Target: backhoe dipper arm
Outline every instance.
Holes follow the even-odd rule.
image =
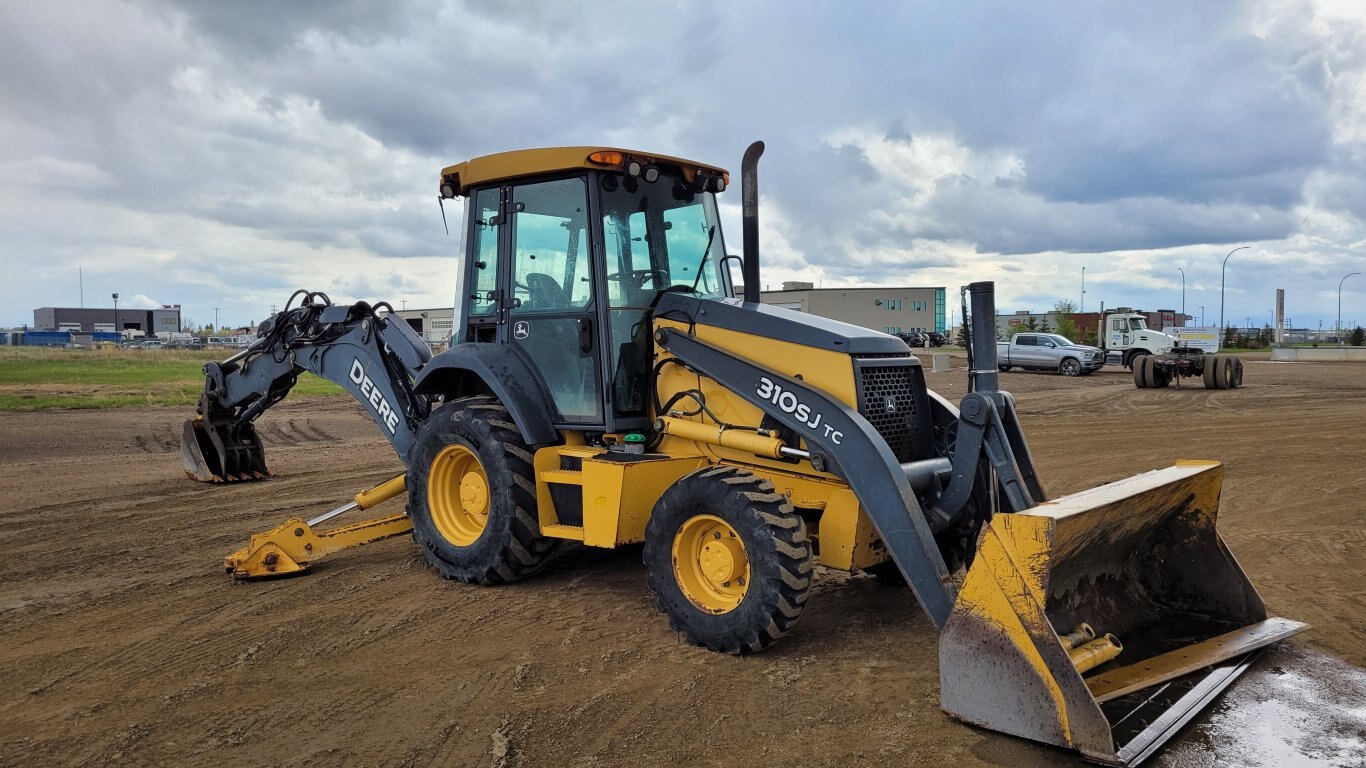
[[[186,423],[181,452],[186,472],[194,479],[218,482],[258,478],[269,474],[253,423],[260,414],[287,396],[301,372],[307,371],[339,385],[363,403],[406,466],[418,425],[429,413],[429,402],[412,391],[412,380],[431,356],[428,347],[407,323],[362,301],[350,306],[332,305],[323,294],[309,294],[302,306],[281,312],[262,324],[259,339],[248,348],[220,363],[205,365],[205,387],[197,408],[198,418]]]

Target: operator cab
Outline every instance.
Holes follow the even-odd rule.
[[[682,292],[702,298],[733,297],[715,196],[729,184],[723,169],[682,159],[616,149],[575,147],[518,151],[478,158],[443,170],[441,197],[467,197],[463,236],[465,259],[458,283],[453,341],[505,344],[515,348],[552,399],[556,428],[618,432],[645,429],[649,423],[650,311],[662,291]]]

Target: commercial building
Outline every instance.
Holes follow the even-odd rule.
[[[1027,329],[1057,332],[1058,318],[1057,312],[1033,313],[1026,309],[1009,314],[999,312],[996,319],[998,338],[1007,339],[1015,333]],[[1157,330],[1190,325],[1191,316],[1167,309],[1148,311],[1124,308],[1106,310],[1106,314],[1123,312],[1144,315],[1150,328]],[[1102,318],[1101,312],[1072,313],[1071,318],[1079,332],[1076,341],[1094,338]]]
[[[810,282],[784,282],[782,290],[760,292],[763,303],[809,313],[888,333],[946,331],[945,287],[816,288]]]
[[[454,315],[454,307],[438,307],[440,308],[396,310],[396,314],[403,319],[431,346],[436,346],[448,343],[452,331]]]
[[[181,309],[179,304],[164,305],[159,309],[113,308],[68,308],[46,307],[33,310],[33,329],[41,331],[68,331],[82,333],[120,333],[124,331],[134,331],[144,335],[153,336],[159,333],[181,332]]]

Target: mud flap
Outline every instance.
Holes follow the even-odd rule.
[[[185,422],[182,430],[181,453],[183,467],[187,476],[197,481],[220,483],[261,479],[272,475],[265,464],[263,445],[252,424],[248,422],[235,428],[222,424],[215,424],[200,416]]]
[[[996,515],[981,533],[978,552],[940,637],[941,707],[952,716],[990,729],[1077,750],[1092,761],[1133,766],[1157,749],[1247,667],[1250,652],[1306,629],[1303,623],[1267,616],[1264,604],[1214,528],[1223,476],[1219,462],[1181,461],[1177,465],[1045,503],[1024,512]]]

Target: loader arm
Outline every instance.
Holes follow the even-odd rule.
[[[925,612],[939,629],[947,620],[958,589],[935,539],[935,533],[965,521],[983,464],[992,469],[1008,512],[1021,512],[1046,500],[1009,394],[996,390],[994,380],[979,380],[961,404],[948,484],[942,488],[939,479],[946,460],[931,458],[902,464],[869,421],[855,409],[818,388],[713,347],[691,335],[663,327],[655,335],[659,346],[752,404],[803,438],[814,468],[837,476],[849,484]],[[805,420],[774,406],[769,394],[776,385],[820,417]],[[976,316],[994,318],[992,284],[979,282],[971,287]],[[988,362],[994,375],[994,337],[984,334],[977,355]],[[931,478],[920,484],[928,508],[922,507],[911,478]]]
[[[226,482],[261,478],[270,475],[254,422],[262,413],[286,397],[301,373],[308,372],[339,385],[362,403],[406,466],[418,427],[429,413],[428,399],[413,392],[413,380],[431,357],[428,347],[406,322],[365,302],[335,306],[321,293],[308,293],[300,307],[287,308],[262,324],[258,341],[224,361],[204,366],[205,382],[195,419],[185,422],[181,456],[187,476],[202,482]]]

